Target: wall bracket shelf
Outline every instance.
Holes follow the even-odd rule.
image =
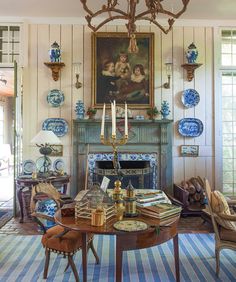
[[[188,63],[180,65],[185,69],[187,70],[187,79],[189,82],[193,80],[192,79],[194,78],[194,73],[195,69],[199,68],[202,64],[198,64],[194,63],[191,64]]]
[[[56,81],[59,79],[59,75],[61,68],[65,66],[66,65],[62,62],[44,62],[45,65],[51,69],[52,73],[53,80]]]

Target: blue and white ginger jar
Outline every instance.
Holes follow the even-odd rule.
[[[61,52],[59,44],[55,41],[51,46],[51,49],[49,50],[50,60],[52,62],[60,62],[61,60]]]
[[[196,61],[198,56],[198,51],[194,43],[191,43],[188,47],[187,51],[186,52],[186,57],[189,64],[193,64],[197,62]]]
[[[78,100],[76,104],[75,110],[77,118],[78,119],[84,119],[85,110],[84,107],[84,103],[80,100]]]

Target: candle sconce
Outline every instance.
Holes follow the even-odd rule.
[[[80,81],[79,83],[80,68],[82,63],[78,62],[79,63],[75,63],[73,64],[74,68],[75,75],[76,77],[75,88],[78,89],[82,87],[82,83]]]
[[[166,72],[168,80],[167,82],[163,84],[163,87],[166,89],[170,89],[170,80],[172,72],[172,63],[165,63],[166,68]]]

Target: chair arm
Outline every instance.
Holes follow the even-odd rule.
[[[45,219],[51,221],[55,223],[55,222],[54,218],[48,215],[40,213],[34,212],[30,214],[32,215],[30,216],[37,218]]]
[[[229,215],[221,213],[218,213],[215,215],[222,219],[232,221],[236,221],[236,215]]]
[[[173,205],[174,204],[175,204],[182,207],[183,205],[183,203],[179,201],[179,200],[175,198],[171,195],[170,195],[165,192],[168,198],[169,198]]]

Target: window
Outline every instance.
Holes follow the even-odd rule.
[[[3,144],[3,139],[4,135],[3,137],[4,129],[4,108],[1,104],[0,107],[0,144]]]
[[[18,62],[19,58],[20,48],[20,27],[18,26],[4,25],[5,26],[0,26],[0,63],[13,63],[14,61]]]
[[[236,195],[236,30],[222,30],[221,35],[221,83],[222,105],[222,133],[223,155],[223,193],[231,195]]]

